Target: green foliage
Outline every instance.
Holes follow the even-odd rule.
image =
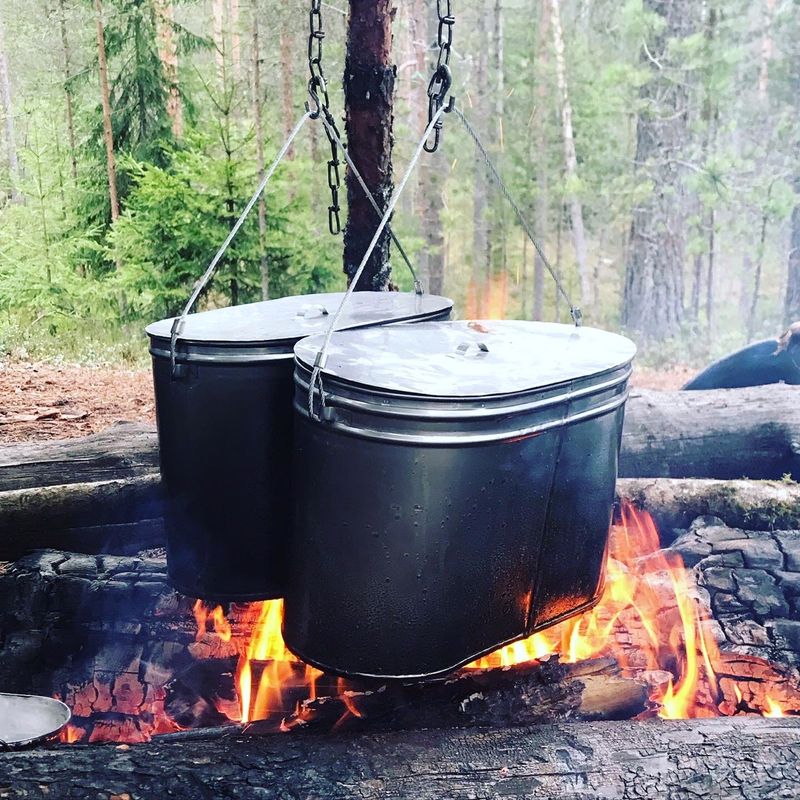
[[[175,315],[184,304],[193,285],[227,235],[238,211],[244,207],[258,178],[241,162],[235,163],[231,173],[225,160],[218,157],[210,141],[199,133],[189,137],[183,147],[170,152],[167,167],[126,159],[125,168],[132,178],[132,187],[125,211],[108,238],[114,255],[122,265],[118,285],[130,302],[130,311],[142,315]],[[271,184],[267,197],[267,232],[265,253],[270,272],[272,294],[278,296],[291,292],[306,293],[329,288],[337,277],[335,267],[318,261],[313,241],[291,223],[296,202],[279,202],[288,195],[285,177]],[[236,238],[220,264],[215,299],[230,297],[230,277],[238,281],[240,303],[261,298],[261,283],[258,229],[255,210]]]

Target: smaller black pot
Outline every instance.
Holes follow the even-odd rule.
[[[291,460],[292,446],[292,395],[293,347],[300,338],[325,331],[344,294],[339,293],[287,298],[189,315],[176,351],[176,371],[171,367],[171,318],[147,327],[151,341],[162,476],[168,502],[167,521],[168,576],[174,588],[186,595],[210,600],[247,601],[281,597],[283,593],[292,502]],[[440,296],[388,293],[354,293],[340,322],[343,329],[449,317],[453,302]]]

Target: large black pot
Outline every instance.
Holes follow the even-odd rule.
[[[304,340],[295,347],[295,472],[304,493],[298,498],[285,603],[284,635],[287,646],[302,659],[329,671],[349,676],[412,679],[441,675],[501,646],[591,607],[599,597],[613,500],[627,383],[636,347],[628,339],[602,331],[552,324],[519,322],[439,323],[335,334],[322,376],[324,411],[321,422],[309,417],[307,395],[311,368],[321,345],[321,337]]]
[[[186,595],[208,599],[241,601],[282,597],[291,517],[292,388],[293,346],[301,337],[325,331],[344,294],[325,294],[288,298],[204,312],[187,317],[176,354],[176,369],[172,369],[170,347],[171,319],[160,321],[146,328],[151,341],[162,476],[168,500],[167,525],[168,574],[173,586]],[[416,320],[447,319],[453,302],[437,296],[394,293],[356,293],[351,297],[340,325],[349,328]]]

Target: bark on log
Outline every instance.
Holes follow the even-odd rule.
[[[617,500],[631,502],[635,507],[648,511],[653,517],[661,535],[662,544],[669,544],[676,531],[687,528],[697,517],[706,516],[718,517],[729,527],[763,531],[800,528],[800,484],[778,481],[768,481],[644,478],[626,478],[617,481]]]
[[[154,426],[140,423],[121,423],[100,433],[81,438],[41,442],[30,442],[0,446],[0,491],[15,490],[64,484],[126,479],[157,472],[159,468],[158,441]]]
[[[777,480],[788,474],[800,479],[800,387],[777,385],[742,389],[686,392],[662,392],[634,389],[627,405],[620,463],[620,477],[651,477],[735,479],[742,478]],[[158,444],[154,426],[124,423],[90,437],[37,444],[17,444],[0,447],[0,491],[48,485],[132,477],[158,471]]]
[[[777,480],[787,474],[800,481],[800,387],[780,385],[741,389],[686,392],[663,392],[634,389],[627,406],[620,462],[620,477],[652,477],[737,479],[741,478]]]
[[[165,737],[150,744],[125,748],[75,746],[0,755],[0,782],[5,797],[35,799],[103,797],[170,797],[175,800],[228,797],[255,798],[299,797],[380,799],[461,797],[522,799],[557,797],[568,800],[608,797],[628,799],[645,797],[694,798],[794,798],[800,778],[800,720],[741,719],[564,724],[490,731],[445,730],[364,735],[308,736],[253,736],[212,733],[182,741]]]
[[[157,473],[126,480],[81,483],[0,492],[0,560],[12,561],[33,550],[51,548],[93,554],[135,555],[140,550],[165,546],[163,498]],[[620,479],[617,488],[617,501],[626,500],[653,515],[665,545],[699,516],[716,516],[730,526],[757,530],[790,529],[800,528],[800,485],[782,482],[675,479]]]
[[[164,505],[159,474],[152,474],[130,479],[60,485],[0,492],[0,560],[12,560],[33,549],[52,548],[69,548],[96,554],[113,552],[124,554],[164,545],[163,522]]]

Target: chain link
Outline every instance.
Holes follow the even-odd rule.
[[[329,126],[338,132],[335,121],[329,109],[330,101],[327,83],[323,66],[323,41],[326,36],[323,25],[321,0],[311,0],[309,15],[309,34],[307,50],[309,74],[308,92],[316,107],[312,110],[309,103],[306,107],[313,119],[323,116]],[[341,231],[341,223],[339,194],[341,183],[339,153],[336,141],[326,126],[326,134],[329,142],[331,154],[327,171],[331,202],[328,208],[328,219],[329,229],[332,235],[338,235]]]
[[[436,68],[432,76],[427,89],[428,101],[428,124],[430,124],[441,108],[445,107],[445,99],[452,86],[452,75],[449,65],[452,49],[455,20],[452,10],[452,0],[437,0],[437,11],[438,21],[437,40],[438,52]],[[443,119],[440,115],[433,129],[433,140],[425,142],[424,149],[430,153],[436,152],[440,144]],[[451,96],[444,111],[451,112],[454,106],[454,98]]]

